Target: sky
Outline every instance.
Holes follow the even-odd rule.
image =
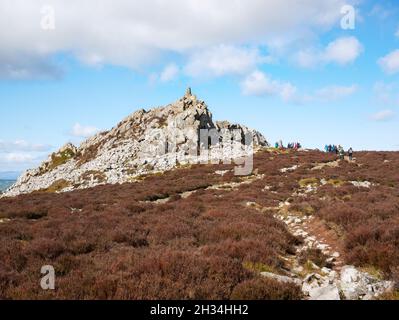
[[[162,1],[102,0],[70,1],[52,0],[0,0],[0,172],[19,171],[34,167],[67,142],[78,144],[97,131],[110,129],[126,116],[140,108],[146,109],[167,104],[179,99],[188,87],[209,106],[215,120],[227,120],[257,129],[272,143],[281,139],[284,143],[299,141],[306,147],[323,149],[325,144],[341,144],[346,148],[352,147],[356,150],[399,150],[399,5],[397,1],[343,0],[174,0]]]

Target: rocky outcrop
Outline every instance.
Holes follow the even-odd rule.
[[[3,196],[13,196],[38,190],[49,191],[66,191],[91,187],[101,184],[112,183],[122,183],[134,180],[137,176],[153,172],[169,170],[181,164],[204,162],[214,159],[221,160],[228,158],[234,159],[243,156],[258,146],[268,146],[267,140],[258,132],[237,124],[231,124],[225,121],[214,123],[212,119],[212,115],[204,101],[200,100],[188,89],[185,95],[174,103],[147,111],[143,109],[137,111],[130,115],[109,131],[101,132],[86,140],[78,148],[69,143],[53,154],[39,167],[25,172],[18,180]],[[249,136],[254,144],[244,144]]]
[[[377,278],[373,276],[366,272],[359,271],[353,266],[344,266],[341,270],[340,274],[339,285],[344,297],[348,300],[359,299],[368,300],[380,295],[387,291],[393,289],[394,282],[390,281],[385,281]]]
[[[365,272],[360,271],[353,266],[346,265],[340,270],[339,274],[335,271],[329,270],[319,273],[313,273],[308,275],[303,281],[302,290],[305,295],[311,300],[371,300],[388,291],[393,288],[393,282],[381,280]]]

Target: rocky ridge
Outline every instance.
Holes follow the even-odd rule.
[[[60,192],[86,188],[108,183],[112,184],[133,181],[138,177],[144,174],[169,170],[179,165],[228,159],[234,159],[244,156],[253,151],[253,147],[268,146],[266,139],[258,132],[238,124],[231,124],[227,121],[213,122],[212,115],[204,101],[200,100],[188,89],[185,95],[174,103],[147,111],[143,109],[137,111],[130,115],[109,131],[101,132],[86,140],[78,147],[69,143],[53,154],[37,168],[25,172],[12,187],[7,190],[2,196],[14,196],[35,191]],[[207,145],[202,144],[201,130],[208,130],[208,137],[204,137]],[[253,144],[244,145],[246,137],[251,137]]]

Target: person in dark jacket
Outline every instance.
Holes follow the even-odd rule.
[[[353,150],[351,146],[348,151],[349,160],[352,161],[353,157]]]

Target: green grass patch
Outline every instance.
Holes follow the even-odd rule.
[[[391,290],[393,291],[389,291],[381,295],[376,299],[378,300],[395,300],[395,301],[399,300],[399,290]]]
[[[263,272],[278,273],[275,267],[258,262],[254,262],[247,261],[243,262],[243,268],[250,271],[259,273]]]
[[[346,182],[346,181],[339,179],[329,179],[327,182],[327,184],[330,184],[334,186],[339,187],[345,184]]]
[[[72,149],[69,148],[59,153],[53,153],[51,156],[51,160],[45,167],[41,169],[41,174],[44,174],[64,164],[70,160],[70,159],[74,158],[76,154],[75,153]]]
[[[61,191],[66,188],[72,186],[72,184],[68,181],[64,179],[61,179],[56,181],[47,188],[39,190],[41,191],[39,192],[52,193],[53,193]]]
[[[108,181],[107,180],[107,178],[104,172],[93,170],[91,170],[86,172],[81,175],[80,179],[87,182],[92,180],[92,179],[100,183]]]
[[[360,268],[358,268],[362,271],[367,273],[376,278],[380,280],[382,280],[384,279],[384,275],[382,271],[374,266],[365,266]]]
[[[315,186],[319,184],[319,179],[315,178],[304,178],[299,181],[299,185],[302,187],[305,187],[309,185]]]

